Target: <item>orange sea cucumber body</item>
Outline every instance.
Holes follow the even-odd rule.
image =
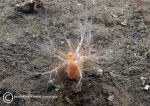
[[[69,79],[73,80],[77,80],[80,76],[80,74],[79,69],[77,65],[73,63],[69,63],[68,66],[67,72],[68,70],[68,75]]]
[[[75,63],[76,59],[77,59],[75,54],[71,52],[68,52],[66,56],[66,60],[70,63],[67,64],[67,71],[69,79],[73,80],[77,80],[80,76],[80,71],[78,66],[79,65]]]

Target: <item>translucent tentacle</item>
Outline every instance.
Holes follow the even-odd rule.
[[[79,51],[83,43],[85,32],[85,30],[83,28],[81,31],[81,39],[76,49],[76,53],[79,53]]]
[[[68,39],[64,36],[65,39],[69,47],[70,51],[74,52],[73,51],[73,48],[71,43],[69,39]]]

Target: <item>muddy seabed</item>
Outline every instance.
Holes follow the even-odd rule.
[[[68,87],[66,88],[57,88],[53,86],[47,86],[49,75],[39,76],[29,76],[28,72],[46,71],[56,67],[58,63],[55,57],[51,59],[40,50],[36,44],[41,44],[38,42],[45,42],[44,38],[47,34],[45,23],[46,23],[45,19],[46,7],[47,5],[47,27],[49,32],[49,36],[54,40],[57,48],[64,51],[67,51],[67,45],[60,36],[65,34],[67,38],[71,39],[74,45],[80,40],[80,36],[78,36],[78,32],[77,19],[81,13],[80,4],[85,5],[85,0],[54,0],[44,1],[42,6],[38,7],[34,13],[26,14],[16,10],[16,5],[21,3],[24,1],[14,0],[0,0],[0,106],[77,106],[150,106],[150,89],[144,89],[145,85],[150,85],[150,0],[141,0],[144,2],[141,6],[142,10],[138,12],[134,0],[95,0],[96,3],[94,8],[95,10],[92,28],[92,46],[100,53],[104,51],[111,52],[109,55],[100,59],[95,63],[90,62],[84,65],[84,70],[88,70],[83,73],[82,87],[82,91],[77,93]],[[10,92],[14,95],[35,95],[52,96],[52,98],[15,98],[11,104],[4,103],[2,97],[5,92]],[[103,70],[103,75],[100,76],[95,73],[96,67],[98,67]],[[144,83],[140,78],[144,78]]]

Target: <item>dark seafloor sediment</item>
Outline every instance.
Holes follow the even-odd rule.
[[[74,44],[80,40],[80,36],[76,36],[78,19],[81,8],[78,8],[74,0],[50,0],[37,8],[36,11],[27,14],[16,10],[16,4],[23,3],[18,0],[0,0],[0,106],[8,106],[8,104],[4,103],[2,97],[5,92],[10,92],[15,95],[42,95],[55,96],[58,98],[48,99],[27,98],[15,99],[9,106],[150,106],[150,90],[144,90],[145,85],[150,85],[150,0],[143,0],[142,10],[140,12],[136,11],[134,1],[126,0],[112,0],[114,1],[106,0],[97,0],[96,3],[94,18],[92,28],[92,34],[93,38],[92,45],[100,53],[103,51],[109,52],[114,51],[109,56],[99,60],[96,64],[90,62],[86,64],[84,70],[88,70],[83,73],[82,90],[81,92],[76,93],[70,89],[64,88],[59,90],[52,86],[47,89],[47,84],[49,75],[39,76],[28,76],[27,71],[32,72],[50,70],[58,64],[58,60],[51,59],[38,49],[38,45],[33,45],[36,43],[45,42],[45,37],[47,34],[45,23],[46,5],[47,5],[47,23],[49,35],[55,42],[57,48],[64,51],[67,51],[67,44],[62,44],[63,40],[60,36],[66,34],[67,37],[71,39]],[[97,76],[93,69],[98,66],[104,71],[102,76]],[[144,84],[142,84],[142,77],[146,78]],[[84,0],[79,1],[79,3],[84,4]]]

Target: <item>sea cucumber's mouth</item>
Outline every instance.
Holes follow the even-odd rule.
[[[68,52],[66,56],[66,60],[69,61],[75,61],[76,60],[76,56],[75,55],[73,52]]]

